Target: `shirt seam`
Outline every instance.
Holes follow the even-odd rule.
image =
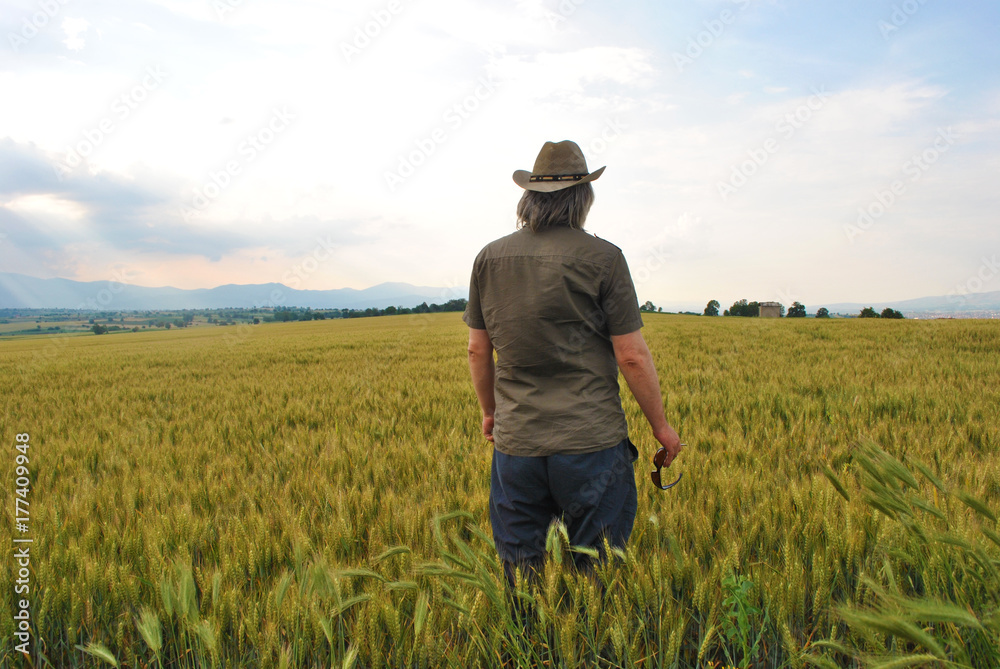
[[[582,261],[589,264],[600,265],[608,267],[612,264],[615,258],[615,254],[609,254],[611,258],[603,258],[599,259],[583,257],[568,253],[513,253],[507,252],[503,253],[490,254],[482,259],[482,262],[505,258],[569,258],[578,261]]]

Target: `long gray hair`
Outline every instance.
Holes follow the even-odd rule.
[[[560,226],[566,226],[576,229],[583,229],[584,223],[594,200],[594,192],[591,183],[585,183],[554,192],[542,192],[526,190],[518,203],[516,212],[518,229],[527,228],[533,232]]]

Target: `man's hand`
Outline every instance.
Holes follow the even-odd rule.
[[[682,449],[679,437],[674,429],[668,424],[665,429],[658,432],[654,432],[654,436],[659,443],[664,447],[667,453],[664,466],[669,467],[674,459],[675,459]]]
[[[488,416],[484,415],[482,425],[482,430],[484,435],[488,441],[493,442],[494,440],[493,434],[494,422],[494,416],[490,415]]]
[[[669,467],[681,450],[680,440],[676,432],[666,420],[658,378],[652,356],[639,330],[625,335],[612,335],[611,338],[617,363],[631,391],[652,429],[654,437],[665,448],[667,455],[664,465]]]

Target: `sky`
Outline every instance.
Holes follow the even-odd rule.
[[[841,0],[834,2],[779,0],[524,0],[503,3],[480,0],[92,0],[0,0],[0,273],[185,288],[277,281],[301,289],[363,288],[389,281],[465,291],[474,256],[489,241],[514,231],[519,190],[510,175],[531,167],[543,142],[570,139],[581,145],[591,171],[605,165],[586,230],[621,247],[640,297],[668,309],[701,308],[712,298],[727,306],[739,299],[804,303],[884,301],[1000,289],[1000,74],[1000,4],[992,0]]]

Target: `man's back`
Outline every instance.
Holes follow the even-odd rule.
[[[610,335],[632,332],[643,326],[625,259],[616,246],[580,230],[562,227],[533,232],[523,229],[488,244],[476,259],[470,289],[470,300],[465,319],[470,326],[487,330],[497,352],[497,426],[494,436],[497,449],[511,454],[532,455],[596,451],[616,444],[628,434],[618,392],[618,375]]]

